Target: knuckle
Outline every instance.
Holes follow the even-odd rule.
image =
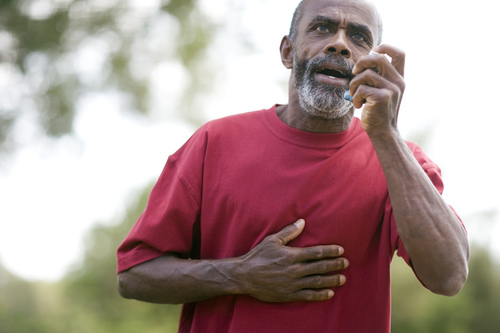
[[[325,261],[318,263],[318,269],[319,273],[325,273],[329,271],[330,271],[330,267],[331,265],[327,262],[323,262]]]
[[[314,299],[314,294],[310,291],[309,291],[305,293],[305,299],[308,301],[313,301]]]
[[[340,270],[344,268],[344,262],[341,260],[337,260],[334,262],[334,266],[333,269],[336,270]]]
[[[347,259],[343,258],[339,260],[338,261],[338,269],[344,269],[348,267],[349,263]]]
[[[313,286],[317,287],[321,287],[323,283],[323,280],[321,276],[318,275],[313,277]]]
[[[262,240],[262,243],[277,242],[279,242],[279,238],[280,239],[278,235],[270,235],[266,237]]]
[[[387,104],[391,101],[392,97],[392,94],[390,93],[382,93],[384,94],[380,94],[379,99],[381,103]]]
[[[290,263],[294,263],[298,260],[296,260],[296,255],[293,253],[289,251],[286,251],[282,253],[282,257],[283,262]]]
[[[315,253],[315,257],[319,259],[324,257],[324,252],[323,248],[320,247],[316,249]]]
[[[281,245],[285,245],[287,242],[285,237],[283,236],[285,235],[276,235],[275,242]]]
[[[405,91],[406,87],[406,84],[404,80],[400,80],[399,85],[399,86],[401,90],[401,91]]]

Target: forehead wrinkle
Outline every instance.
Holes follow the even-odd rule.
[[[374,32],[368,25],[356,22],[350,22],[344,18],[342,21],[338,19],[321,15],[319,15],[311,19],[311,20],[307,25],[307,30],[312,30],[314,26],[320,23],[324,23],[337,29],[341,25],[345,25],[348,31],[358,31],[363,33],[369,37],[371,43],[375,43],[374,38]]]
[[[329,2],[334,6],[341,6],[345,8],[349,8],[354,9],[358,12],[369,12],[371,17],[373,26],[372,29],[360,29],[366,31],[364,32],[369,32],[375,44],[380,44],[382,39],[383,25],[381,16],[374,3],[368,0],[334,0]],[[300,21],[304,19],[306,15],[303,15],[307,12],[307,8],[319,0],[304,0],[301,2],[302,6]],[[352,12],[351,14],[357,15],[357,13]]]

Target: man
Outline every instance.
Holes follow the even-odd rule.
[[[390,263],[395,251],[406,260],[424,286],[436,293],[450,296],[459,292],[467,277],[468,243],[463,225],[439,194],[443,189],[439,168],[415,144],[405,142],[398,133],[397,118],[404,89],[404,54],[393,46],[380,45],[382,24],[375,8],[362,0],[304,0],[296,10],[289,35],[284,37],[281,44],[282,61],[291,71],[288,105],[278,105],[270,109],[233,116],[210,122],[198,130],[182,148],[169,158],[164,170],[152,192],[146,210],[118,250],[119,290],[123,297],[158,303],[184,303],[179,332],[388,332],[390,328]],[[354,109],[364,106],[361,119],[353,118]],[[343,97],[347,89],[352,97],[352,103]]]

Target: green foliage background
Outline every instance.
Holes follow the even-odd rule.
[[[44,16],[34,16],[31,9],[35,1],[0,0],[0,65],[16,73],[16,93],[11,96],[0,96],[0,149],[2,154],[13,153],[19,145],[15,135],[16,121],[24,115],[32,113],[43,132],[50,137],[59,137],[72,132],[75,115],[78,111],[76,101],[91,92],[120,92],[127,103],[127,112],[147,114],[151,104],[149,80],[134,68],[138,66],[145,72],[155,69],[149,65],[166,58],[183,66],[188,74],[189,81],[178,100],[179,109],[184,113],[176,115],[196,125],[203,121],[199,99],[193,97],[209,90],[212,74],[203,59],[219,28],[216,24],[205,19],[196,0],[180,0],[160,1],[160,6],[143,18],[137,18],[132,27],[127,23],[131,16],[131,8],[118,1],[104,1],[98,4],[82,0],[45,0],[50,9]],[[180,307],[148,304],[121,299],[116,291],[115,251],[145,206],[149,185],[130,202],[130,208],[125,215],[95,226],[87,235],[85,256],[63,279],[54,283],[27,282],[17,277],[0,267],[0,333],[137,332],[176,332]],[[393,333],[464,332],[491,333],[500,331],[500,266],[485,249],[475,246],[472,252],[469,281],[458,297],[448,298],[434,295],[422,288],[409,268],[397,258],[393,265]],[[71,64],[68,57],[95,40],[109,44],[101,76],[88,78]],[[152,46],[144,42],[152,25],[159,20],[167,20],[175,29],[165,32],[173,37],[168,45]]]
[[[183,110],[178,116],[197,125],[203,120],[199,100],[194,97],[210,86],[212,75],[206,61],[206,52],[217,30],[217,24],[208,20],[197,5],[197,0],[162,0],[155,6],[132,6],[126,1],[48,0],[0,0],[0,63],[3,69],[13,77],[9,92],[0,96],[0,152],[13,152],[20,145],[15,135],[16,121],[29,114],[38,124],[41,131],[50,137],[57,138],[72,132],[79,99],[94,92],[120,93],[125,105],[125,111],[146,114],[151,111],[151,84],[149,76],[159,62],[169,61],[184,67],[189,83],[185,85],[181,96],[176,97]],[[89,52],[96,49],[105,57],[99,73],[87,73],[80,67],[97,60],[88,56]],[[42,11],[37,4],[44,4]]]
[[[180,310],[180,306],[151,304],[122,299],[117,293],[116,276],[115,250],[133,225],[145,206],[150,187],[149,185],[131,205],[127,214],[110,225],[97,225],[88,233],[85,254],[82,261],[59,282],[50,284],[44,283],[30,283],[17,278],[4,270],[0,270],[0,332],[45,333],[91,332],[95,333],[124,332],[176,332]],[[392,269],[392,296],[393,300],[392,321],[392,331],[396,333],[427,333],[432,332],[447,333],[497,333],[500,326],[499,308],[500,304],[500,265],[494,261],[487,251],[475,246],[472,252],[469,280],[460,294],[452,298],[435,295],[423,288],[415,278],[410,268],[399,258],[395,259]]]

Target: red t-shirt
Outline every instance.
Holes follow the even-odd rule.
[[[230,295],[185,305],[181,317],[179,332],[286,332],[293,333],[316,332],[390,332],[390,263],[395,251],[409,263],[409,258],[398,235],[388,194],[386,180],[374,148],[356,117],[346,132],[331,134],[309,133],[289,127],[278,118],[274,108],[241,114],[209,122],[198,130],[176,153],[169,157],[164,170],[152,191],[146,209],[118,250],[118,271],[126,270],[133,266],[171,252],[187,258],[217,259],[239,256],[248,252],[266,237],[301,218],[306,220],[305,230],[289,246],[302,247],[327,244],[343,245],[350,266],[343,272],[348,283],[335,289],[335,295],[331,300],[319,302],[265,303],[246,295]],[[407,144],[438,190],[442,193],[443,187],[439,168],[414,143]]]

